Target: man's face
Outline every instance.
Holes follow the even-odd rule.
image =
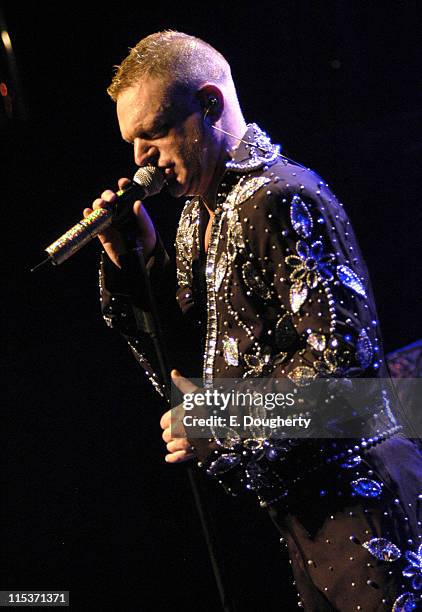
[[[117,100],[117,112],[122,138],[133,145],[135,163],[140,166],[151,164],[160,168],[165,174],[169,192],[175,197],[194,195],[205,195],[212,181],[220,154],[218,139],[203,120],[203,113],[198,100],[188,93],[175,93],[156,78],[144,78],[141,83],[121,92]]]

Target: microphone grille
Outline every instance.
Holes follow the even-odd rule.
[[[165,181],[163,173],[155,166],[147,165],[149,166],[142,167],[138,169],[133,178],[133,181],[137,183],[143,187],[149,196],[153,195],[161,191]]]

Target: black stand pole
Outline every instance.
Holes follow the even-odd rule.
[[[137,253],[137,260],[145,294],[145,300],[149,308],[143,311],[143,332],[148,334],[152,341],[159,366],[161,379],[163,383],[165,397],[171,407],[171,381],[169,373],[169,368],[160,327],[155,300],[145,262],[142,245],[133,233],[129,240],[131,248]],[[187,472],[195,504],[199,517],[209,557],[220,598],[223,612],[235,612],[235,607],[229,599],[217,558],[215,537],[210,527],[211,521],[202,501],[196,475],[192,467],[188,466]]]

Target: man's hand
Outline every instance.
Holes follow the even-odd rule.
[[[139,199],[133,206],[133,211],[136,217],[139,230],[139,237],[142,244],[146,261],[156,245],[156,232],[152,221]],[[118,257],[126,251],[125,243],[122,235],[116,228],[108,227],[104,233],[98,235],[104,249],[111,260],[117,267],[121,267]],[[108,203],[113,202],[117,196],[112,190],[107,190],[102,193],[100,198],[96,199],[93,203],[91,208],[85,208],[83,212],[84,217],[87,217],[93,210],[106,207]],[[123,178],[117,182],[120,190],[131,181],[127,178]]]
[[[169,463],[180,463],[191,459],[195,457],[195,452],[186,437],[182,421],[184,414],[183,404],[166,412],[161,418],[160,425],[163,430],[162,437],[169,453],[165,456],[165,460]],[[178,373],[177,370],[173,370],[171,374],[173,382],[183,394],[193,392],[198,388],[189,381]]]

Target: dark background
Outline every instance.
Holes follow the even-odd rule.
[[[154,3],[95,8],[70,4],[32,6],[3,2],[2,12],[7,23],[20,75],[24,111],[15,104],[15,119],[1,118],[3,282],[3,388],[7,403],[2,483],[2,589],[70,589],[73,610],[219,610],[218,598],[183,467],[165,465],[158,418],[163,411],[122,340],[106,328],[100,317],[97,290],[98,245],[92,243],[64,265],[31,275],[28,269],[43,258],[42,250],[81,217],[81,210],[119,177],[134,174],[131,148],[120,140],[114,106],[105,93],[114,66],[141,37],[162,28],[178,29],[205,38],[230,60],[247,121],[257,121],[290,156],[320,172],[346,206],[356,230],[372,276],[387,352],[421,338],[421,208],[418,175],[422,159],[421,21],[416,2],[309,2],[297,1],[267,3],[179,3],[164,6]],[[206,502],[215,518],[224,554],[224,569],[239,610],[297,609],[288,565],[276,531],[253,500],[233,501],[208,482]],[[182,201],[154,198],[148,207],[170,249]],[[2,48],[2,80],[8,80],[6,57]]]

